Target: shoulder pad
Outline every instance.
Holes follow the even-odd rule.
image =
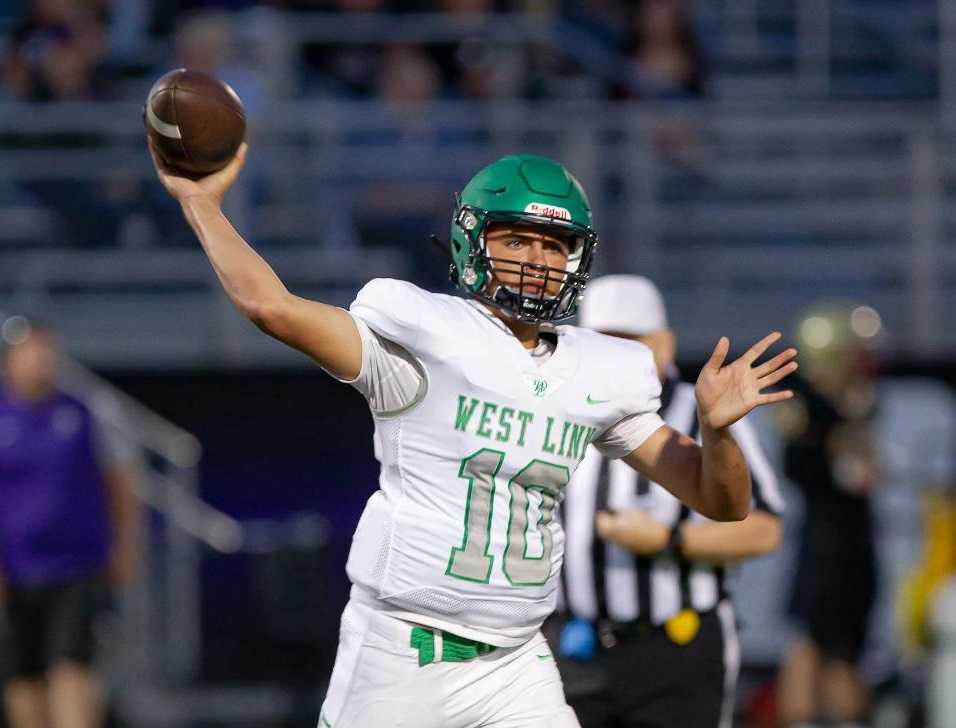
[[[408,348],[413,348],[418,340],[424,315],[431,302],[432,295],[409,282],[392,279],[381,278],[372,280],[361,289],[349,308],[351,314],[363,320],[374,331],[389,340]]]
[[[586,329],[579,329],[582,351],[587,358],[586,370],[595,383],[595,398],[611,399],[620,404],[620,416],[632,414],[658,411],[660,404],[661,384],[651,350],[642,343],[605,335]]]

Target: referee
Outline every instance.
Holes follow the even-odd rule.
[[[568,698],[584,728],[730,727],[740,658],[732,607],[725,577],[726,565],[775,550],[782,536],[779,518],[783,505],[775,477],[748,422],[740,421],[731,428],[750,466],[755,506],[744,522],[715,523],[690,510],[664,488],[641,477],[621,462],[606,460],[592,447],[575,475],[561,509],[566,533],[562,613],[553,627],[560,627],[559,660]],[[698,433],[694,385],[681,381],[673,363],[676,346],[659,292],[647,278],[615,274],[592,281],[581,309],[581,325],[612,335],[638,340],[651,347],[662,380],[661,415],[670,426],[695,438]]]

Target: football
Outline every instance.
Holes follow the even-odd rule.
[[[235,154],[244,139],[246,127],[245,113],[240,98],[228,84],[207,74],[186,69],[177,69],[160,77],[149,91],[144,110],[144,119],[150,139],[163,161],[176,171],[194,178],[207,175],[225,167]]]

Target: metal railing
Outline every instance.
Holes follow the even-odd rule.
[[[434,260],[427,232],[447,237],[452,195],[483,163],[514,150],[541,152],[565,161],[590,191],[602,243],[597,271],[644,272],[663,285],[687,357],[706,354],[720,330],[750,339],[768,328],[787,327],[802,307],[821,297],[853,298],[874,304],[887,322],[889,354],[923,359],[956,354],[956,343],[944,328],[944,312],[956,302],[956,217],[950,212],[956,148],[934,105],[856,103],[650,105],[556,102],[434,103],[406,117],[379,102],[278,102],[266,117],[253,119],[250,159],[240,187],[230,195],[230,216],[296,292],[345,306],[365,281],[377,276],[414,277],[423,261]],[[36,249],[0,249],[0,306],[45,312],[64,333],[71,350],[90,363],[146,367],[300,365],[306,361],[269,340],[231,311],[199,249],[164,247],[166,240],[92,251],[66,249],[39,235]],[[84,147],[35,153],[0,146],[0,185],[75,179],[84,187],[122,179],[145,198],[159,195],[144,148],[136,105],[0,106],[0,134],[101,130],[97,141]],[[411,126],[417,135],[408,142],[394,139]],[[178,218],[175,206],[155,213]],[[401,227],[410,219],[420,220],[410,232]]]
[[[832,95],[873,98],[912,95],[952,100],[952,85],[945,80],[952,70],[954,32],[951,3],[941,0],[886,4],[848,0],[798,0],[794,2],[759,2],[752,0],[718,3],[701,0],[695,3],[695,16],[699,19],[704,41],[711,50],[712,69],[718,80],[713,92],[740,100],[750,97],[826,98]],[[866,70],[869,65],[879,66],[879,70]]]
[[[945,0],[914,0],[908,3],[879,3],[860,0],[730,1],[697,0],[689,2],[714,75],[719,79],[711,93],[740,100],[752,96],[825,98],[833,93],[874,98],[887,93],[906,93],[907,83],[918,86],[917,95],[952,99],[954,25],[952,4]],[[499,48],[545,46],[573,62],[592,79],[613,82],[626,88],[632,81],[627,62],[594,28],[597,17],[582,25],[579,15],[510,12],[490,14],[281,12],[261,6],[234,15],[234,47],[231,55],[259,66],[256,71],[284,88],[292,85],[290,67],[306,43],[333,46],[363,45],[472,43]],[[145,38],[124,39],[122,52],[134,54],[137,64],[169,62],[170,44]],[[842,67],[856,58],[863,64],[875,60],[890,68],[875,73],[869,88],[841,87]],[[922,79],[939,75],[937,88],[929,88]],[[621,34],[622,28],[608,28],[608,35]]]
[[[172,424],[67,356],[62,356],[59,367],[60,386],[84,399],[94,416],[141,452],[135,494],[144,504],[162,516],[163,529],[158,533],[144,530],[142,573],[125,596],[119,629],[124,633],[123,655],[118,663],[111,666],[124,681],[142,680],[184,684],[196,677],[201,647],[199,559],[202,546],[229,553],[238,549],[242,542],[242,527],[237,521],[205,504],[198,496],[198,468],[202,452],[200,442],[186,430]]]
[[[202,547],[223,554],[263,550],[260,524],[244,524],[204,502],[198,495],[199,471],[202,447],[196,436],[170,422],[67,355],[60,354],[57,367],[57,386],[84,401],[95,419],[113,435],[122,438],[136,456],[131,466],[135,467],[134,496],[162,517],[163,530],[158,534],[146,528],[143,533],[141,572],[123,598],[122,620],[119,627],[125,637],[122,658],[110,668],[126,680],[135,679],[181,685],[196,678],[201,650],[199,561]],[[0,309],[0,322],[14,320]]]
[[[313,513],[295,515],[283,521],[265,519],[240,521],[202,501],[198,493],[201,444],[191,433],[171,423],[68,356],[61,355],[58,366],[58,386],[83,400],[99,422],[141,454],[136,459],[135,496],[160,519],[146,518],[142,535],[141,562],[136,578],[118,597],[118,614],[103,633],[105,649],[99,661],[112,704],[123,724],[154,728],[175,728],[203,721],[223,722],[258,721],[264,724],[282,722],[294,711],[296,699],[289,688],[273,684],[211,687],[200,681],[202,639],[200,566],[204,553],[226,555],[269,555],[289,549],[312,552],[327,542],[330,526],[322,516]],[[0,323],[9,319],[0,309]]]

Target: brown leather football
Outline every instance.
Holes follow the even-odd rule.
[[[144,111],[144,119],[150,137],[163,161],[175,170],[193,177],[203,176],[222,169],[233,157],[244,139],[246,126],[244,110],[239,97],[227,83],[206,74],[186,69],[177,69],[166,74],[157,80],[149,92]]]

